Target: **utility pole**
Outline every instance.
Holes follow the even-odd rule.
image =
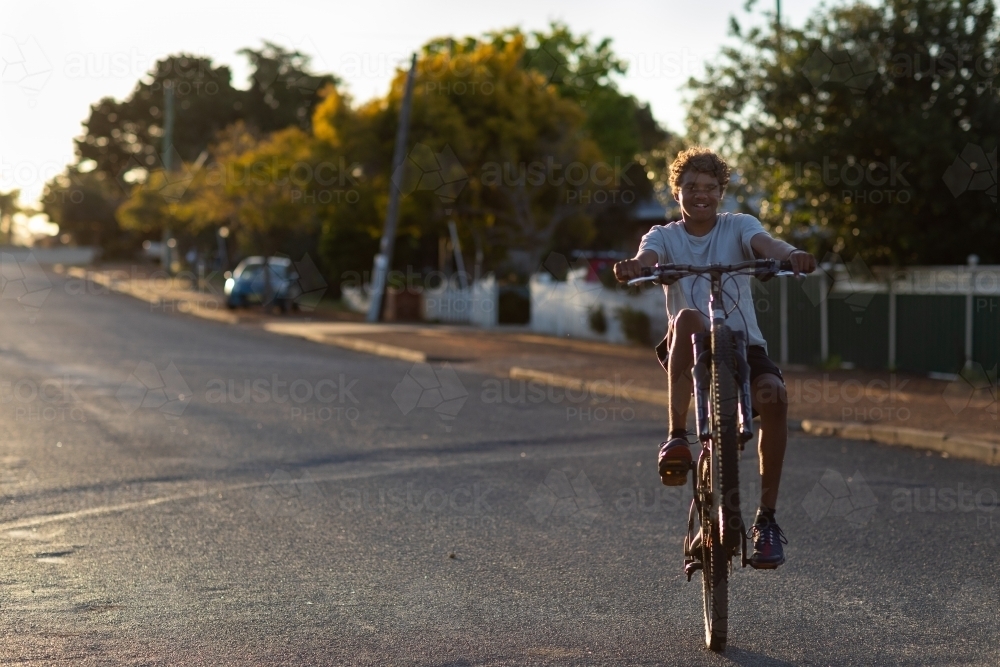
[[[775,28],[778,54],[780,59],[782,52],[782,35],[781,12],[781,0],[776,0],[776,23]]]
[[[168,181],[174,166],[172,158],[173,148],[173,135],[175,118],[174,99],[174,92],[172,82],[164,81],[164,129],[162,150],[163,150],[162,160]],[[172,272],[172,249],[170,245],[172,234],[169,227],[163,230],[161,260],[163,268],[169,276]]]
[[[369,309],[366,320],[370,322],[380,321],[388,269],[391,263],[398,220],[400,191],[393,183],[390,187],[390,194],[383,234],[379,252],[374,258]],[[404,162],[405,155],[413,87],[415,75],[417,56],[414,52],[411,61],[411,67],[407,77],[397,131],[392,167],[390,175],[394,175]]]
[[[454,220],[449,220],[448,225],[452,242],[455,261],[459,279],[459,285],[462,290],[466,290],[468,286],[467,274],[465,268],[460,242],[457,231],[457,227]]]

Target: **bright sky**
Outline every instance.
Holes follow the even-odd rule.
[[[72,139],[79,134],[91,104],[108,95],[122,100],[158,58],[182,51],[206,56],[232,67],[236,86],[245,88],[248,69],[238,50],[267,40],[311,54],[315,70],[333,72],[344,80],[357,102],[384,94],[397,64],[433,37],[479,35],[490,30],[517,25],[526,30],[544,29],[552,19],[566,22],[575,33],[590,33],[593,38],[611,37],[615,51],[632,63],[628,73],[620,82],[621,89],[651,104],[655,117],[670,130],[684,130],[679,88],[690,76],[700,76],[705,60],[715,56],[727,38],[729,17],[735,14],[744,26],[751,19],[743,10],[744,0],[640,0],[615,7],[604,0],[506,0],[502,2],[439,0],[424,3],[394,0],[379,2],[327,2],[305,0],[224,2],[177,0],[165,3],[106,0],[99,3],[5,0],[0,27],[0,56],[3,68],[0,90],[0,189],[21,188],[24,203],[36,202],[46,181],[74,160]],[[821,0],[783,2],[783,21],[800,26]],[[773,0],[759,0],[754,10],[757,22],[774,6]]]

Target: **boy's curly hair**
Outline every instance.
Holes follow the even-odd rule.
[[[709,148],[698,146],[694,146],[679,153],[670,166],[669,183],[672,193],[675,197],[679,191],[681,178],[686,171],[691,170],[700,173],[715,175],[724,191],[730,180],[730,169],[725,161]]]

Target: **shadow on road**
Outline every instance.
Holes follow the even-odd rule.
[[[788,662],[729,646],[722,657],[737,665],[749,667],[794,667],[794,663]]]

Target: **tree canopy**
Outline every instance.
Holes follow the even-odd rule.
[[[315,93],[319,101],[308,123],[286,115],[287,129],[269,130],[265,124],[237,121],[215,132],[205,146],[208,157],[204,166],[194,164],[195,150],[185,151],[181,173],[171,179],[152,173],[135,185],[117,215],[124,228],[152,236],[169,225],[174,232],[196,236],[211,227],[227,225],[246,252],[288,251],[289,243],[318,248],[333,283],[347,272],[368,270],[380,236],[390,190],[397,187],[403,197],[394,265],[426,269],[437,265],[438,239],[448,234],[448,221],[457,221],[464,248],[479,250],[487,270],[503,265],[524,275],[535,269],[552,244],[554,234],[584,242],[594,237],[590,190],[622,188],[623,175],[636,153],[666,135],[654,124],[645,128],[636,119],[649,111],[617,90],[611,76],[623,70],[605,41],[595,47],[585,38],[574,38],[564,27],[553,26],[553,34],[526,36],[516,30],[463,40],[434,40],[422,48],[416,67],[408,153],[402,169],[392,172],[393,147],[407,73],[399,70],[386,96],[358,106],[331,80]],[[618,113],[623,128],[599,138],[588,127],[599,112],[604,126]],[[550,62],[537,58],[543,48],[558,57]],[[266,70],[260,85],[267,85],[276,71]],[[610,156],[599,146],[601,141],[617,152]],[[577,80],[593,81],[595,86],[571,84]],[[259,52],[246,52],[255,64]],[[319,239],[311,246],[302,239]],[[315,77],[304,87],[311,91]]]
[[[870,263],[962,263],[973,249],[986,261],[1000,262],[1000,218],[996,211],[996,153],[1000,96],[995,79],[1000,58],[1000,32],[993,2],[955,2],[951,0],[888,0],[878,6],[861,3],[820,10],[802,29],[788,29],[756,28],[744,34],[734,19],[733,32],[739,44],[725,49],[701,79],[689,82],[694,95],[688,117],[691,137],[721,148],[739,168],[738,197],[745,210],[758,214],[771,230],[815,251],[832,250],[860,256]],[[992,198],[978,182],[992,178]]]

